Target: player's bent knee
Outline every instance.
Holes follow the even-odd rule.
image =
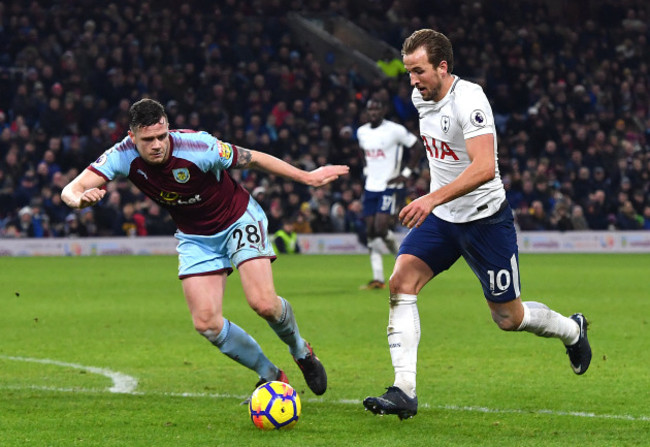
[[[282,306],[279,299],[277,297],[274,299],[263,299],[252,302],[250,304],[251,307],[258,315],[267,320],[272,320],[276,319],[281,311]]]
[[[218,334],[222,329],[224,324],[222,315],[209,312],[199,313],[192,316],[194,327],[196,331],[203,335],[207,333],[214,333]]]
[[[494,313],[492,315],[493,320],[498,326],[501,330],[508,331],[516,331],[519,326],[521,322],[514,321],[516,320],[510,316],[504,316]]]
[[[505,331],[517,331],[521,325],[524,318],[524,309],[519,298],[514,300],[505,302],[494,302],[488,301],[493,321],[499,326],[499,328]]]
[[[400,293],[417,295],[428,282],[434,277],[434,273],[426,263],[413,255],[400,255],[397,259],[393,272],[389,280],[390,293]]]
[[[417,294],[415,287],[407,284],[409,283],[402,278],[403,277],[392,275],[389,280],[389,289],[392,294],[404,293],[411,294]]]
[[[389,289],[392,294],[400,293],[417,295],[422,288],[426,283],[426,282],[418,280],[419,279],[408,274],[404,274],[396,270],[389,279]]]
[[[196,331],[202,335],[207,336],[206,334],[217,334],[222,330],[223,325],[220,326],[213,322],[205,321],[201,320],[201,321],[194,320],[194,327]]]

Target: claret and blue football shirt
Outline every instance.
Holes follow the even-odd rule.
[[[209,235],[214,234],[227,228],[243,215],[249,202],[249,193],[230,176],[227,171],[237,161],[238,151],[236,146],[221,141],[206,132],[199,132],[183,130],[172,130],[169,134],[170,145],[168,161],[161,165],[149,165],[140,156],[135,145],[128,136],[102,154],[88,169],[110,181],[121,175],[126,177],[146,195],[169,211],[179,230],[188,234]]]

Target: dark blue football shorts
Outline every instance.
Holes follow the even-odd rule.
[[[506,201],[502,208],[492,216],[466,223],[451,223],[441,219],[432,214],[428,216],[420,227],[411,229],[402,242],[398,254],[410,254],[424,261],[436,275],[450,268],[461,255],[481,282],[485,298],[493,302],[508,302],[520,296],[520,286],[517,239],[512,210]]]
[[[375,192],[364,190],[363,207],[363,213],[364,217],[372,216],[376,214],[386,214],[395,215],[397,210],[398,193],[396,189],[390,188],[383,191]]]

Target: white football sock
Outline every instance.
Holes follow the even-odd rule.
[[[390,304],[389,321],[387,329],[388,340],[392,362],[395,373],[394,385],[401,389],[410,397],[416,397],[416,377],[417,351],[420,338],[420,321],[417,306],[417,295],[390,293]]]
[[[370,251],[370,259],[371,267],[373,275],[373,279],[379,281],[384,282],[383,258],[381,252],[380,253],[381,239],[379,238],[375,238],[368,244]]]
[[[569,346],[574,344],[578,341],[580,333],[580,329],[575,321],[552,310],[545,305],[538,302],[528,301],[522,303],[524,307],[524,317],[520,325],[517,330],[530,332],[539,336],[557,338],[561,339],[565,345]]]

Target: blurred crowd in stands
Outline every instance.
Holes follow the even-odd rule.
[[[492,102],[499,134],[499,167],[518,225],[523,230],[650,230],[650,63],[648,3],[640,0],[555,2],[538,0],[510,2],[376,0],[342,1],[297,0],[177,2],[63,0],[44,2],[0,1],[0,237],[56,237],[173,234],[174,226],[166,212],[123,180],[110,183],[107,197],[96,207],[73,212],[58,197],[63,186],[107,149],[126,136],[128,107],[145,95],[165,104],[172,128],[203,129],[228,142],[269,153],[307,169],[330,162],[351,165],[351,175],[322,189],[313,189],[254,171],[231,172],[266,209],[271,233],[290,223],[297,232],[356,232],[362,240],[365,229],[361,211],[363,159],[355,139],[356,129],[366,121],[365,102],[375,95],[391,106],[387,117],[418,133],[417,113],[411,104],[408,75],[393,68],[386,79],[363,79],[354,67],[335,69],[330,58],[319,58],[288,30],[286,11],[342,15],[397,48],[414,29],[430,27],[448,34],[455,48],[455,74],[481,84]],[[428,192],[429,178],[423,153],[421,168],[407,183],[406,201]],[[555,11],[549,5],[564,5]]]

